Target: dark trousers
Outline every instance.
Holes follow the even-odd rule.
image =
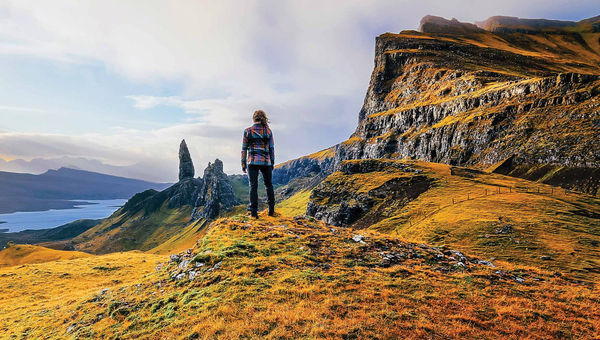
[[[272,182],[272,167],[264,165],[252,165],[252,164],[248,166],[248,173],[250,185],[250,212],[257,212],[258,204],[258,195],[257,191],[259,170],[262,173],[264,182],[266,189],[268,201],[269,208],[271,211],[274,207],[275,202],[274,197],[274,192]]]

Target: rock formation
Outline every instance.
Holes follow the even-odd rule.
[[[205,169],[203,178],[193,178],[194,168],[186,143],[182,141],[180,147],[179,155],[180,161],[179,167],[180,171],[179,182],[160,192],[149,190],[135,195],[121,208],[121,212],[132,216],[143,210],[145,217],[166,205],[167,209],[173,209],[188,206],[194,207],[192,214],[192,220],[203,218],[210,219],[214,218],[224,211],[236,205],[239,201],[235,195],[229,178],[223,171],[223,163],[217,159]]]
[[[185,140],[182,140],[180,144],[179,153],[179,181],[189,178],[193,178],[195,172],[193,163]]]
[[[473,24],[460,22],[456,19],[448,20],[444,18],[435,16],[428,15],[423,17],[420,23],[419,29],[421,32],[432,33],[457,34],[463,34],[469,32],[478,31],[482,31],[484,30]]]
[[[203,218],[208,219],[212,219],[216,217],[221,213],[240,203],[238,199],[235,195],[230,181],[228,177],[223,171],[223,163],[217,158],[214,163],[210,163],[204,172],[204,176],[195,203],[195,207],[192,213],[192,219],[195,220]]]
[[[383,211],[392,204],[395,208],[405,205],[416,198],[430,187],[432,181],[419,170],[399,162],[379,160],[344,161],[336,173],[328,177],[312,191],[306,214],[333,225],[340,226],[367,227],[386,217]],[[355,180],[359,173],[364,180]],[[389,175],[396,172],[396,176]],[[370,183],[365,186],[364,181]]]

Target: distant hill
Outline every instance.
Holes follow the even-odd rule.
[[[135,193],[150,189],[161,190],[169,186],[165,183],[156,183],[80,170],[63,167],[57,170],[51,170],[39,175],[5,172],[0,172],[0,213],[8,213],[18,211],[37,211],[51,209],[61,209],[73,207],[72,199],[87,200],[129,198]]]
[[[59,260],[69,260],[79,258],[93,256],[82,252],[72,251],[67,251],[51,249],[39,246],[31,245],[24,245],[20,244],[11,246],[1,251],[0,252],[0,267],[37,263],[41,263]]]
[[[69,239],[77,236],[100,223],[103,219],[81,219],[54,228],[33,230],[25,230],[18,232],[8,232],[4,233],[0,232],[0,249],[2,249],[11,241],[20,244],[33,244],[41,242],[55,242]],[[69,249],[69,243],[67,242],[61,245],[60,249]]]

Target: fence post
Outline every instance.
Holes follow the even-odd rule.
[[[452,198],[452,203],[454,206],[455,203],[454,198]]]
[[[468,193],[467,201],[468,200],[470,200],[470,194]]]
[[[509,187],[509,191],[511,194],[512,190],[512,188],[510,185]]]
[[[487,196],[487,189],[485,189],[485,196]]]

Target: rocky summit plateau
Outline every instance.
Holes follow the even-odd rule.
[[[10,244],[0,255],[0,333],[8,338],[286,339],[290,338],[407,339],[600,339],[600,81],[600,16],[573,22],[496,16],[474,24],[427,15],[416,29],[376,37],[373,69],[354,134],[334,146],[276,165],[273,174],[277,200],[275,217],[262,210],[257,220],[246,214],[248,180],[246,176],[225,174],[220,159],[208,164],[201,177],[196,177],[189,146],[182,140],[179,151],[179,181],[163,191],[147,190],[136,194],[112,216],[83,228],[70,228],[75,235],[34,245]]]

